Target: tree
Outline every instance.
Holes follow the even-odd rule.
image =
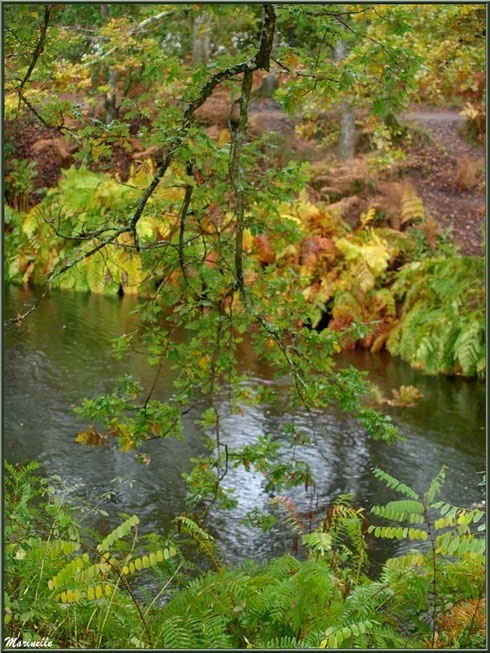
[[[347,99],[344,97],[342,100],[342,113],[339,144],[339,158],[342,162],[354,157],[355,135],[355,114]],[[344,40],[339,40],[335,47],[335,58],[338,63],[346,57],[346,44]]]
[[[333,405],[354,413],[374,437],[389,440],[396,434],[389,420],[365,405],[361,398],[369,389],[362,375],[351,368],[338,371],[332,358],[344,338],[367,333],[366,325],[356,324],[342,334],[311,329],[312,311],[302,291],[309,279],[299,278],[290,270],[273,265],[264,268],[246,255],[246,240],[263,234],[280,248],[300,240],[301,232],[296,219],[283,217],[305,183],[307,166],[293,163],[278,171],[269,167],[263,149],[267,134],[252,140],[247,127],[255,75],[269,74],[273,59],[283,80],[275,96],[293,113],[311,93],[335,103],[345,92],[355,100],[364,99],[379,118],[404,106],[421,59],[405,43],[411,8],[325,5],[289,5],[277,7],[267,4],[261,7],[206,6],[207,20],[201,6],[110,7],[98,13],[89,7],[74,15],[71,6],[10,7],[7,16],[7,116],[15,113],[19,102],[39,120],[77,142],[81,160],[86,166],[105,158],[115,143],[131,149],[130,119],[139,119],[138,138],[162,151],[157,166],[142,165],[132,179],[132,188],[120,188],[118,200],[103,210],[88,205],[84,215],[67,207],[46,219],[67,244],[46,280],[53,287],[78,267],[86,264],[96,284],[103,278],[129,292],[135,284],[142,284],[138,329],[120,339],[115,350],[119,357],[130,347],[144,349],[156,370],[154,387],[143,389],[134,379],[126,378],[107,396],[84,400],[79,414],[103,424],[125,451],[138,450],[154,438],[183,436],[182,416],[198,406],[203,409],[200,421],[211,454],[200,457],[188,478],[191,504],[208,509],[213,501],[227,507],[235,502],[221,484],[232,465],[263,471],[269,489],[313,482],[307,465],[294,457],[295,446],[308,440],[294,422],[284,425],[293,455],[288,462],[276,442],[265,433],[254,443],[234,450],[222,439],[222,424],[227,415],[241,412],[243,403],[271,403],[277,394],[264,383],[252,388],[238,366],[237,350],[247,333],[255,352],[291,381],[287,397],[292,410],[300,405],[309,413],[313,433],[318,410]],[[195,114],[218,89],[229,95],[229,131],[223,142],[209,137]],[[224,52],[215,51],[211,64],[189,66],[194,44],[207,35],[192,32],[197,24],[223,29]],[[162,367],[168,365],[176,372],[173,392],[164,403],[151,396]],[[346,26],[357,36],[351,50],[340,62],[332,56],[336,44],[345,37]],[[61,89],[89,95],[87,103],[49,101],[48,96]],[[94,104],[105,97],[115,98],[117,87],[119,103],[109,102],[105,119],[94,119]],[[183,344],[172,336],[177,328],[190,334]],[[131,95],[131,83],[137,80],[147,92]],[[78,437],[94,444],[93,430]],[[237,38],[238,26],[245,23],[248,29]],[[278,37],[277,51],[271,56],[275,33]]]

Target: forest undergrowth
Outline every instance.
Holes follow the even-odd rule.
[[[27,641],[39,641],[41,634],[62,648],[305,648],[485,648],[485,542],[482,510],[459,508],[439,499],[447,471],[443,466],[423,495],[380,469],[373,469],[374,475],[393,492],[394,500],[371,508],[369,515],[354,504],[352,495],[339,495],[330,504],[318,526],[309,533],[292,502],[282,502],[291,534],[299,537],[307,559],[285,555],[260,564],[248,560],[235,568],[223,564],[214,538],[192,513],[175,518],[174,528],[164,535],[139,535],[137,515],[124,515],[120,525],[104,537],[82,524],[89,512],[103,509],[103,502],[93,506],[70,504],[62,480],[39,477],[37,463],[20,466],[6,465],[6,499],[5,566],[6,573],[5,632]],[[369,546],[373,538],[405,540],[419,545],[405,555],[388,559],[375,579],[369,576]],[[196,546],[213,570],[199,570],[188,554]]]

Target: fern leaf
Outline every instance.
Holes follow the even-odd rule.
[[[397,480],[397,479],[378,468],[373,468],[373,472],[374,476],[385,483],[389,488],[393,489],[402,494],[410,498],[417,500],[420,498],[415,491],[411,488]]]
[[[425,217],[425,212],[423,203],[414,190],[410,185],[407,185],[402,196],[401,203],[401,222],[403,224],[417,220],[423,221]]]
[[[109,550],[115,542],[125,537],[130,533],[131,529],[139,524],[139,518],[134,514],[105,537],[103,541],[97,546],[97,550],[103,553]]]
[[[290,526],[293,532],[304,533],[304,521],[297,507],[289,497],[277,496],[269,502],[273,505],[278,505],[289,514],[286,521]]]
[[[423,554],[419,553],[414,553],[389,559],[385,562],[388,569],[404,570],[412,567],[421,566],[424,560]]]
[[[425,494],[424,497],[427,503],[431,504],[435,497],[439,492],[442,485],[445,479],[447,467],[446,465],[442,465],[440,470],[432,480],[428,490]]]
[[[101,253],[97,253],[85,260],[86,267],[87,281],[90,291],[97,294],[102,294],[104,290],[104,282],[103,278],[104,274],[103,270],[104,264]]]

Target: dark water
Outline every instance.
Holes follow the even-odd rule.
[[[135,327],[135,298],[111,298],[62,291],[45,299],[21,327],[10,327],[5,335],[4,452],[9,462],[39,460],[46,475],[61,475],[77,496],[91,499],[106,490],[108,480],[121,477],[134,483],[116,483],[117,493],[106,507],[110,515],[95,524],[105,531],[117,523],[121,512],[138,514],[146,531],[165,532],[174,516],[185,508],[185,488],[180,475],[191,469],[189,458],[205,451],[199,430],[193,422],[197,414],[185,416],[185,443],[171,440],[153,441],[144,446],[152,459],[150,467],[138,464],[133,453],[122,453],[112,444],[105,448],[83,447],[75,442],[75,435],[87,425],[76,418],[71,408],[83,398],[112,390],[114,380],[124,373],[131,373],[150,389],[156,371],[137,353],[117,362],[111,356],[111,340]],[[415,384],[424,395],[414,408],[389,408],[390,414],[406,441],[389,445],[371,440],[353,419],[337,413],[319,415],[315,430],[321,455],[316,446],[301,447],[300,455],[311,464],[317,480],[317,505],[321,513],[337,493],[356,493],[360,504],[366,507],[394,498],[370,473],[376,465],[423,492],[443,462],[450,467],[442,496],[447,502],[467,506],[483,497],[483,489],[478,485],[485,462],[485,386],[481,381],[426,376],[387,355],[373,356],[366,352],[342,353],[341,361],[369,372],[369,378],[389,396],[391,388]],[[261,476],[240,469],[230,471],[226,483],[235,489],[240,506],[232,511],[211,513],[225,561],[235,562],[248,557],[263,559],[291,550],[292,536],[284,526],[278,524],[266,535],[239,522],[254,505],[265,511],[271,510]],[[291,419],[286,407],[279,406],[244,408],[244,416],[235,415],[224,423],[224,441],[231,445],[246,443],[265,433],[280,439],[280,427]],[[10,317],[33,300],[33,292],[11,287],[5,295],[5,317]],[[286,380],[271,381],[270,373],[244,346],[243,365],[256,380],[285,384]],[[389,542],[384,546],[376,545],[375,562],[410,547]],[[307,511],[311,502],[302,489],[289,493],[301,509]],[[156,395],[163,399],[170,387],[170,374],[161,373]],[[307,415],[295,414],[296,423],[309,433],[311,425]]]

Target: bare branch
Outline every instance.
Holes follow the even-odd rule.
[[[176,12],[173,10],[171,11],[164,11],[159,13],[144,20],[136,26],[130,30],[130,35],[134,35],[146,31],[149,26],[151,26],[163,18],[173,15]]]

